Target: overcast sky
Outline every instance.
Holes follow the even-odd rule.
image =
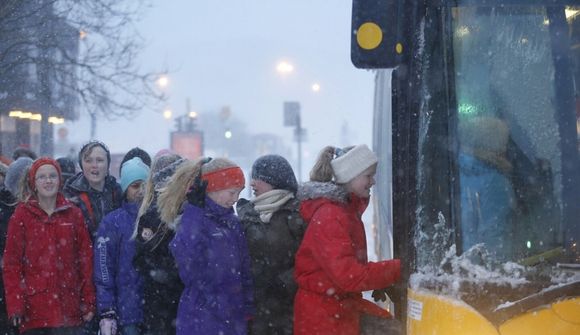
[[[245,120],[251,133],[274,133],[282,135],[294,151],[297,145],[292,142],[292,129],[283,126],[283,101],[300,101],[302,108],[302,122],[308,133],[308,142],[303,144],[305,159],[316,154],[325,144],[342,145],[340,134],[341,128],[346,121],[351,134],[351,144],[364,143],[371,145],[373,81],[373,72],[355,69],[349,59],[350,48],[351,0],[153,0],[153,5],[139,23],[139,29],[147,44],[140,61],[144,69],[156,70],[167,69],[171,71],[167,93],[169,97],[168,105],[177,116],[185,113],[186,99],[190,99],[192,109],[202,112],[218,110],[223,106],[229,106],[234,117]],[[174,121],[164,119],[161,111],[143,111],[136,120],[111,122],[99,121],[97,128],[97,138],[108,144],[112,152],[123,152],[138,145],[153,153],[169,146],[169,131],[174,127]],[[83,115],[78,123],[65,125],[69,130],[71,142],[87,141],[90,132],[87,117]],[[294,66],[293,72],[283,78],[276,70],[276,64],[284,59]],[[316,94],[310,87],[317,82],[321,88]]]

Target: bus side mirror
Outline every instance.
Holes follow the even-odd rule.
[[[405,46],[402,39],[403,8],[404,0],[353,0],[352,17],[351,42],[351,60],[355,67],[360,68],[393,68],[401,63],[405,50]]]

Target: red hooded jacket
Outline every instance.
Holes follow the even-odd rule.
[[[83,322],[82,315],[95,311],[95,295],[92,277],[92,250],[91,241],[81,211],[59,193],[57,197],[55,211],[49,216],[38,204],[35,199],[19,204],[9,222],[6,245],[3,261],[3,277],[5,285],[8,316],[19,315],[23,317],[20,332],[36,328],[48,328],[80,326]]]
[[[362,298],[362,292],[375,289],[382,289],[394,283],[400,276],[400,260],[392,260],[377,262],[368,262],[365,231],[361,217],[368,204],[369,199],[362,199],[352,194],[347,195],[342,188],[330,183],[306,183],[303,188],[304,193],[298,196],[303,199],[300,212],[309,225],[295,259],[295,276],[299,289],[295,299],[294,334],[330,334],[335,335],[360,334],[359,326],[360,313],[366,313],[389,318],[389,313],[372,303]]]

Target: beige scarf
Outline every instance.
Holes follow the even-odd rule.
[[[255,210],[259,213],[261,221],[268,223],[270,220],[273,214],[277,210],[288,201],[293,198],[294,198],[294,194],[290,191],[287,190],[275,189],[262,194],[251,200],[254,205]]]

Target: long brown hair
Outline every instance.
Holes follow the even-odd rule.
[[[165,186],[165,180],[161,180],[156,183],[155,180],[156,174],[170,165],[173,164],[182,159],[179,155],[171,153],[157,157],[153,161],[149,175],[145,184],[144,196],[140,206],[134,226],[134,230],[132,235],[132,239],[136,238],[138,231],[138,224],[141,218],[147,211],[152,204],[155,197],[155,193],[162,187]]]

